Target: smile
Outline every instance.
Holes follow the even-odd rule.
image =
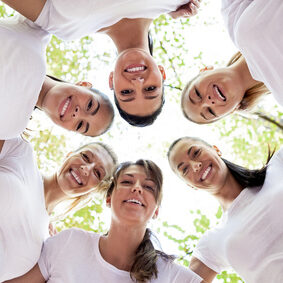
[[[83,185],[81,178],[75,173],[73,169],[70,169],[70,173],[79,185]]]
[[[145,65],[137,64],[133,65],[131,65],[127,67],[124,71],[130,73],[139,73],[144,71],[148,68]]]
[[[203,181],[205,180],[211,171],[212,167],[210,164],[210,167],[209,165],[203,173],[200,180]]]
[[[61,109],[60,114],[60,118],[64,117],[65,113],[66,113],[68,108],[69,108],[71,101],[71,97],[68,97],[65,102],[63,100],[63,106],[61,103],[60,107]]]
[[[132,203],[137,205],[144,206],[142,202],[138,200],[134,199],[131,199],[123,201],[127,203]]]
[[[223,101],[226,101],[226,97],[225,96],[218,87],[217,85],[213,85],[213,90],[214,88],[215,93],[218,97],[219,98]]]

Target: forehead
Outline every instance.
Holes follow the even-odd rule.
[[[130,166],[126,168],[121,172],[120,176],[128,174],[133,175],[140,176],[145,178],[147,177],[144,167],[139,165],[130,165]]]
[[[95,145],[88,145],[80,150],[80,152],[87,151],[93,152],[92,153],[93,155],[107,167],[110,164],[112,168],[113,164],[113,160],[111,156],[106,149],[101,146],[97,144],[93,144]]]

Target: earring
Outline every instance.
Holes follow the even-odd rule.
[[[220,156],[221,157],[222,156],[222,152],[220,151],[216,145],[214,145],[212,146],[217,153],[219,157]]]

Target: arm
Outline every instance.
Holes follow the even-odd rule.
[[[35,21],[38,17],[40,14],[46,2],[46,0],[2,0],[2,2],[3,2],[24,16],[32,21]]]
[[[44,283],[46,282],[41,273],[39,267],[37,263],[29,272],[22,276],[3,282],[4,283]]]
[[[174,19],[181,18],[179,17],[188,18],[197,14],[198,13],[198,9],[200,6],[200,4],[201,0],[189,0],[188,3],[181,6],[175,11],[170,12],[169,15]]]
[[[208,267],[198,259],[196,257],[192,257],[189,268],[205,280],[204,282],[211,283],[213,280],[217,274],[216,272]]]

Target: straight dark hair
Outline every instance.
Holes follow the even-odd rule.
[[[269,146],[268,148],[268,154],[267,159],[265,164],[262,168],[258,169],[249,169],[236,164],[227,160],[223,158],[221,158],[224,162],[228,168],[230,172],[237,182],[244,188],[248,187],[249,188],[257,187],[263,185],[265,180],[266,172],[268,165],[269,162],[273,155],[276,149],[272,150],[271,151]],[[171,152],[178,142],[185,140],[194,141],[200,142],[205,145],[211,147],[211,145],[199,138],[195,137],[183,137],[174,141],[170,146],[167,154],[168,160]]]
[[[147,228],[143,239],[136,251],[134,261],[131,268],[130,272],[130,276],[133,281],[144,283],[158,277],[158,269],[156,264],[159,257],[167,261],[173,261],[175,257],[167,254],[159,250],[155,249],[151,240],[152,234],[151,230]],[[150,176],[156,184],[157,188],[157,193],[155,197],[158,205],[161,203],[162,197],[162,186],[163,180],[162,173],[159,167],[153,162],[149,160],[140,159],[135,162],[126,162],[122,163],[118,166],[114,172],[112,182],[107,192],[107,196],[110,196],[117,185],[118,178],[122,171],[131,166],[136,165],[142,166],[145,170],[146,174]]]

